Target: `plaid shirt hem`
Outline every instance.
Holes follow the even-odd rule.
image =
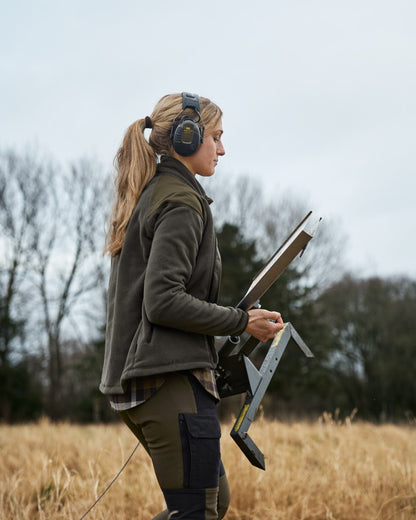
[[[162,375],[156,375],[139,378],[134,378],[127,381],[126,386],[126,391],[122,394],[114,394],[110,396],[110,403],[112,408],[116,411],[122,411],[130,409],[143,403],[156,393],[166,380],[166,376]],[[216,384],[215,374],[214,371],[208,368],[190,370],[190,373],[196,377],[205,390],[219,400],[219,396]]]

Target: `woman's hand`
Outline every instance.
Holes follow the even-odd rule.
[[[272,338],[283,328],[284,324],[280,313],[263,309],[252,309],[248,311],[249,319],[245,331],[258,339],[262,342],[264,342]]]

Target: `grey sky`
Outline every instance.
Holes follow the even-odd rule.
[[[64,162],[85,155],[96,157],[108,168],[128,124],[148,114],[162,94],[186,90],[210,97],[223,108],[226,153],[215,175],[247,174],[259,180],[270,195],[286,189],[308,201],[310,207],[326,219],[336,219],[349,238],[345,263],[362,275],[416,274],[415,133],[416,51],[416,3],[412,0],[314,0],[258,1],[226,0],[180,4],[169,1],[145,1],[74,0],[70,2],[17,0],[3,3],[0,21],[1,112],[0,125],[0,147],[38,144],[40,150]]]

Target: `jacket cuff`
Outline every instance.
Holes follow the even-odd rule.
[[[247,312],[241,309],[237,309],[237,310],[241,315],[239,326],[240,327],[238,331],[234,334],[237,336],[240,336],[245,330],[247,326],[249,318],[249,316]]]

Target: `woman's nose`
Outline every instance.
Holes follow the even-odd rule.
[[[225,155],[225,150],[223,145],[222,142],[219,142],[217,146],[217,155],[221,156]]]

